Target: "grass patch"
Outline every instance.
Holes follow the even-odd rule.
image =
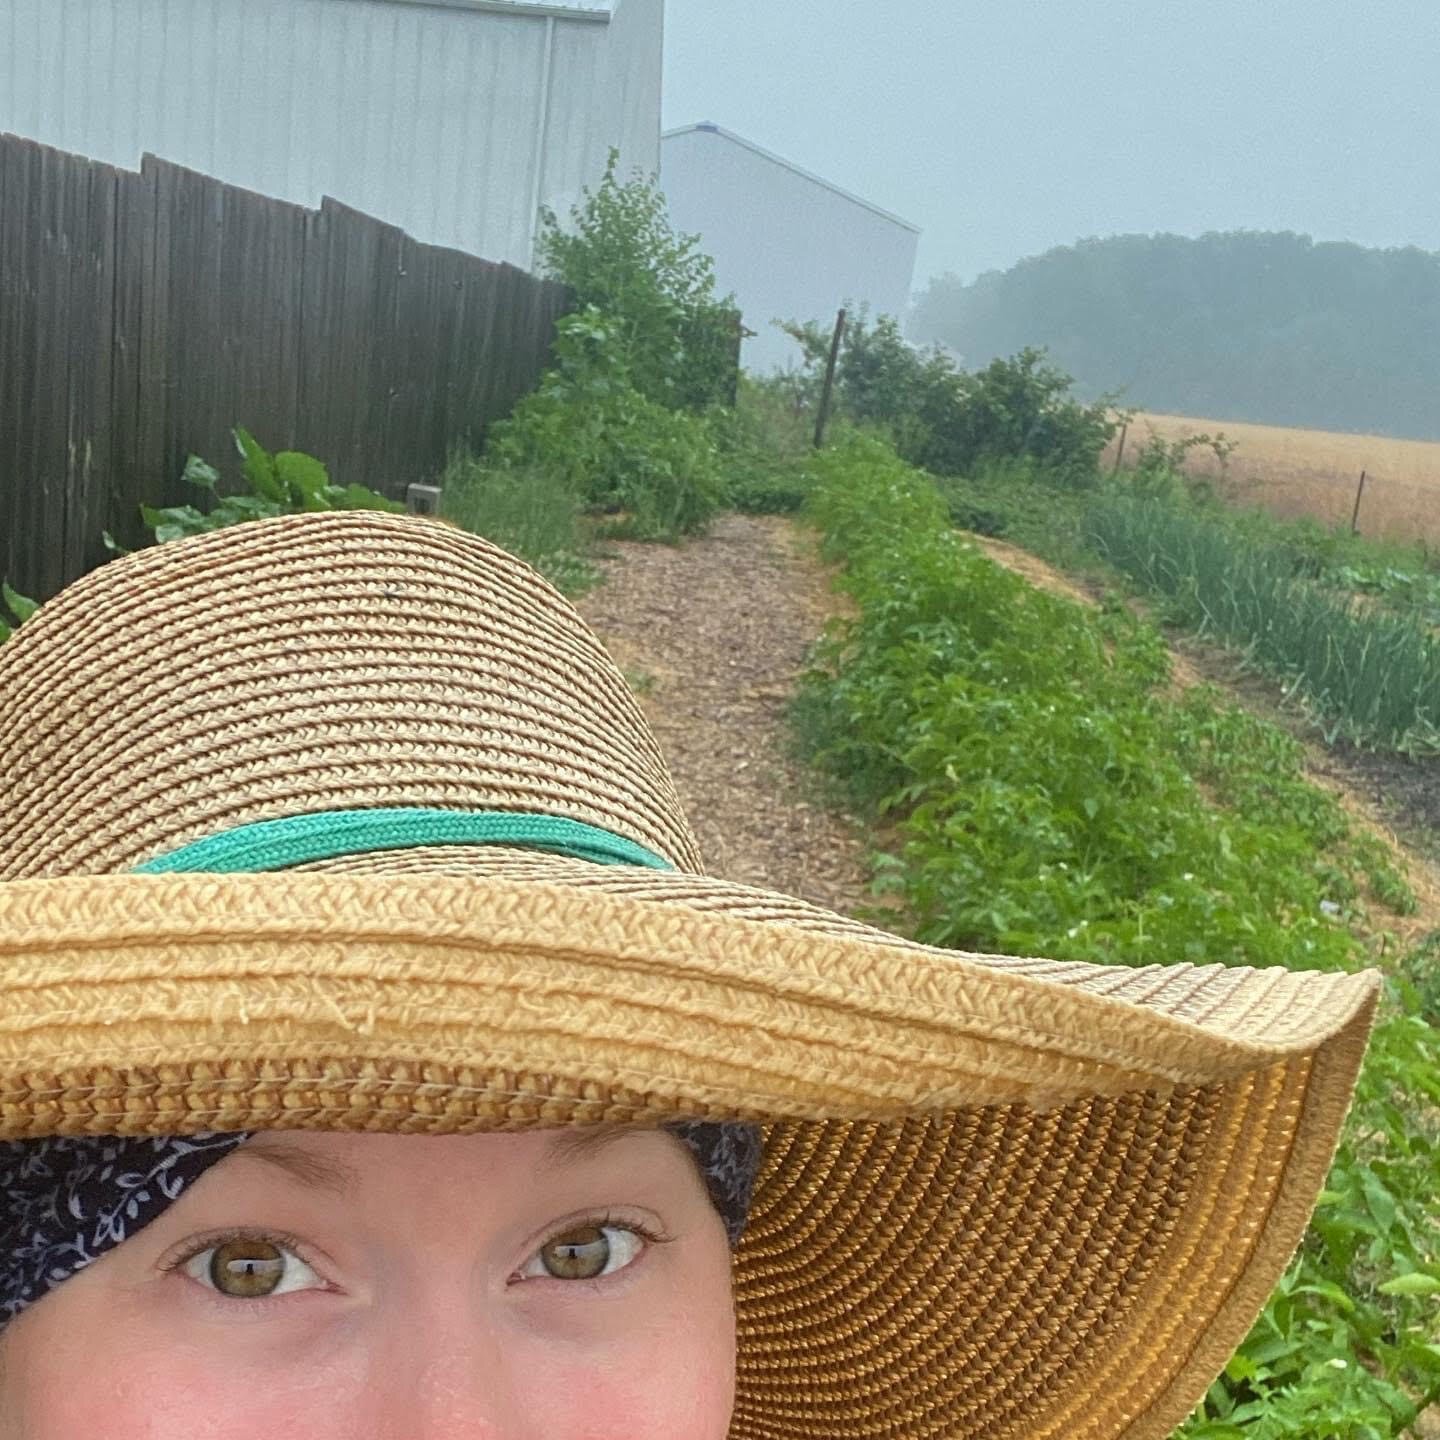
[[[802,509],[809,492],[809,474],[805,463],[813,452],[813,421],[781,379],[762,380],[742,373],[734,409],[717,413],[714,419],[721,457],[727,505],[740,512],[754,514],[792,514]]]
[[[563,592],[575,596],[596,583],[600,574],[586,559],[588,544],[579,496],[566,478],[543,466],[516,468],[486,464],[464,450],[453,453],[441,478],[444,518],[495,543],[530,563]]]

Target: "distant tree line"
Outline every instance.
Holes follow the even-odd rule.
[[[1237,421],[1371,432],[1412,438],[1440,439],[1440,254],[1413,248],[1376,250],[1349,243],[1320,243],[1298,234],[1238,231],[1187,238],[1168,234],[1094,239],[1055,249],[967,284],[954,275],[939,277],[920,297],[910,330],[917,340],[943,342],[972,370],[1031,346],[1043,346],[1085,398],[1120,390],[1123,404],[1143,409]]]

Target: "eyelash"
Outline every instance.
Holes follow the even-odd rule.
[[[320,1269],[309,1256],[303,1241],[289,1232],[236,1227],[207,1235],[194,1240],[180,1253],[161,1262],[159,1268],[166,1274],[179,1272],[191,1261],[207,1251],[235,1241],[245,1240],[270,1244],[289,1251],[318,1274]],[[675,1236],[660,1233],[652,1227],[607,1211],[566,1221],[539,1241],[532,1254],[558,1238],[575,1230],[592,1227],[624,1229],[640,1237],[648,1248],[671,1244]],[[285,1296],[259,1297],[241,1302],[206,1289],[206,1293],[220,1303],[255,1311],[282,1301]],[[568,1288],[600,1288],[613,1277],[606,1276],[588,1280],[556,1281]]]

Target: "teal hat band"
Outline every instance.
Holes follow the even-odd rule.
[[[442,845],[497,844],[540,850],[594,863],[672,870],[677,868],[660,855],[618,834],[564,817],[504,812],[469,812],[415,808],[393,808],[320,812],[246,824],[205,838],[137,865],[133,873],[254,873],[280,870],[299,864],[370,851]]]

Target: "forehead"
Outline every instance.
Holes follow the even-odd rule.
[[[477,1160],[489,1166],[527,1168],[547,1177],[593,1164],[623,1148],[628,1162],[649,1152],[660,1155],[683,1153],[683,1145],[666,1131],[625,1126],[593,1126],[501,1134],[438,1137],[379,1135],[343,1135],[320,1132],[264,1132],[232,1152],[228,1163],[242,1161],[277,1172],[308,1189],[343,1197],[354,1193],[361,1184],[367,1163],[412,1162],[422,1158]]]

